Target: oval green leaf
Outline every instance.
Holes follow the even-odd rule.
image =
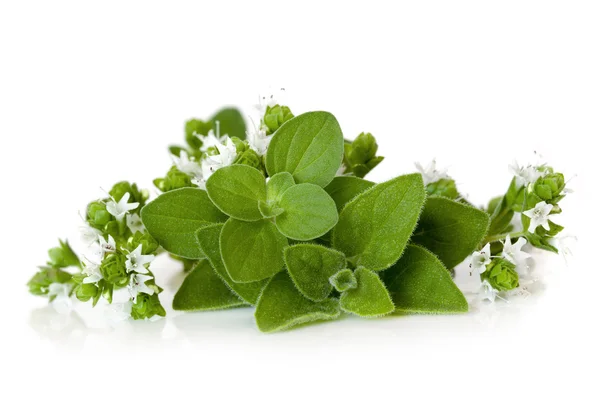
[[[266,185],[264,176],[256,169],[247,165],[237,164],[218,169],[209,178],[206,183],[206,189],[210,198],[217,207],[226,214],[237,219],[247,221],[254,221],[262,219],[263,217],[259,209],[259,201],[266,201]]]
[[[376,271],[386,269],[395,263],[401,255],[417,223],[425,198],[425,191],[422,179],[420,174],[411,174],[398,177],[389,181],[374,186],[356,197],[344,207],[340,215],[338,224],[334,228],[332,241],[333,247],[343,252],[354,266],[362,266]]]
[[[204,190],[193,188],[183,188],[164,193],[141,209],[141,219],[150,234],[162,247],[169,252],[182,257],[192,259],[199,259],[204,257],[196,240],[196,231],[201,227],[215,223],[225,222],[228,217],[215,207]]]
[[[435,255],[424,248],[414,245],[409,245],[402,257],[396,264],[382,273],[382,278],[390,293],[397,311],[416,313],[428,313],[432,314],[468,312],[468,304],[463,294],[453,281],[449,272]]]
[[[346,260],[344,254],[332,249],[327,248],[323,246],[312,244],[299,244],[285,248],[284,259],[289,273],[294,283],[300,292],[309,299],[313,301],[321,301],[327,298],[331,293],[333,288],[329,280],[331,276],[335,274],[346,266]]]
[[[271,277],[284,267],[283,252],[288,243],[287,239],[278,231],[274,224],[267,220],[248,222],[231,219],[223,227],[220,238],[221,252],[223,261],[229,275],[234,282],[245,283],[259,281]]]
[[[270,178],[267,183],[267,202],[275,204],[279,202],[284,192],[291,187],[295,185],[293,177],[289,172],[280,172],[271,177]]]
[[[341,129],[335,117],[327,112],[318,111],[302,114],[284,123],[276,132],[269,146],[266,157],[266,168],[270,176],[283,171],[291,173],[296,183],[313,183],[322,187],[330,183],[335,176],[342,162],[344,151],[344,142]]]
[[[211,117],[212,129],[216,131],[216,122],[219,121],[219,132],[222,136],[226,134],[231,137],[237,137],[242,139],[246,139],[246,124],[244,118],[238,109],[229,107],[231,108],[223,108]]]
[[[353,176],[339,176],[334,178],[332,182],[324,189],[332,198],[335,202],[339,213],[343,209],[345,205],[358,195],[376,184],[376,183]]]
[[[447,268],[452,269],[472,253],[483,239],[489,226],[489,216],[485,212],[443,197],[429,197],[426,202],[417,227],[412,238],[413,242],[425,247],[437,255]]]
[[[338,215],[335,203],[327,193],[320,187],[313,184],[305,183],[293,186],[286,190],[279,201],[278,206],[284,211],[275,218],[276,225],[280,232],[289,238],[297,240],[310,240],[322,236],[334,227],[338,220]]]
[[[289,276],[285,271],[281,271],[270,280],[261,295],[258,301],[255,313],[255,317],[258,328],[263,332],[272,332],[287,329],[293,326],[319,320],[330,320],[339,317],[340,313],[338,301],[334,299],[329,299],[319,302],[314,302],[306,298],[297,290]]]
[[[340,297],[340,305],[343,310],[363,317],[379,317],[390,313],[394,311],[394,305],[385,286],[376,273],[363,267],[360,267],[355,270],[354,274],[356,278],[357,288],[347,290],[342,293]]]

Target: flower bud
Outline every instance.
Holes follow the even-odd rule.
[[[177,189],[187,187],[192,187],[191,178],[188,174],[180,171],[176,166],[172,166],[170,170],[166,174],[165,178],[158,178],[153,181],[154,185],[162,192],[166,192]]]
[[[252,149],[248,148],[243,153],[237,152],[238,155],[234,163],[235,164],[241,164],[250,166],[262,172],[262,158]]]
[[[428,184],[426,187],[427,194],[430,196],[441,196],[446,197],[451,199],[455,199],[459,197],[459,196],[454,179],[442,179]]]
[[[565,188],[564,174],[559,173],[551,173],[540,178],[534,183],[531,191],[537,195],[541,199],[548,203],[555,204],[563,197],[562,194]]]
[[[134,251],[140,245],[142,245],[142,254],[147,255],[155,253],[159,246],[158,242],[147,232],[143,233],[138,231],[132,236],[128,239],[127,243],[127,247],[129,251]]]
[[[202,146],[203,142],[197,135],[202,135],[206,136],[211,128],[211,124],[198,119],[191,119],[186,122],[185,127],[185,139],[188,145],[194,150],[199,150]],[[175,155],[179,156],[179,152]]]
[[[513,263],[503,258],[494,258],[491,263],[487,265],[485,272],[481,275],[482,279],[486,279],[494,289],[501,291],[508,291],[517,288],[519,285],[519,277],[515,269],[516,267]]]
[[[48,251],[49,257],[50,258],[49,265],[56,268],[62,268],[70,266],[80,266],[80,260],[69,245],[68,242],[59,241],[61,246],[53,248]]]
[[[95,201],[88,204],[87,211],[87,222],[93,227],[100,230],[104,229],[105,225],[113,219],[112,215],[106,210],[106,204],[100,201]]]
[[[97,295],[98,289],[96,285],[92,284],[81,284],[76,288],[75,293],[77,299],[83,302],[86,302],[93,298]]]
[[[156,315],[163,317],[167,314],[161,304],[157,294],[149,295],[145,293],[140,293],[137,297],[136,302],[132,306],[131,314],[132,318],[136,320],[141,319],[148,319]]]
[[[150,194],[145,190],[139,190],[135,183],[132,184],[126,181],[122,181],[115,184],[109,192],[110,196],[118,203],[126,193],[130,193],[130,202],[136,202],[140,203],[140,208],[144,205]]]
[[[374,136],[370,133],[362,133],[352,142],[346,142],[344,147],[345,151],[344,162],[346,166],[346,170],[353,173],[357,177],[363,177],[380,163],[383,159],[383,157],[376,156],[378,146]]]
[[[29,290],[31,294],[43,296],[47,294],[51,283],[65,283],[70,281],[72,276],[68,273],[56,268],[48,267],[40,267],[40,270],[32,277],[28,283]]]
[[[293,118],[294,116],[290,109],[286,106],[282,106],[278,104],[272,107],[268,106],[267,107],[265,114],[263,118],[264,125],[266,126],[267,134],[268,135],[275,133],[283,123]]]
[[[100,266],[100,270],[105,280],[110,283],[115,284],[119,286],[125,286],[128,282],[128,275],[126,269],[125,263],[126,259],[125,255],[118,253],[114,253],[108,255],[102,262]]]

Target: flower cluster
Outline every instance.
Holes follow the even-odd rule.
[[[73,296],[84,303],[91,300],[94,307],[102,297],[115,309],[119,309],[125,318],[130,316],[136,319],[142,319],[165,315],[165,309],[161,306],[158,296],[161,290],[154,281],[154,277],[148,268],[154,259],[158,249],[158,244],[146,231],[140,217],[139,212],[148,199],[148,192],[138,190],[137,185],[127,182],[119,182],[112,187],[107,198],[91,202],[86,208],[85,223],[81,228],[82,240],[86,248],[81,260],[66,243],[61,242],[61,247],[49,251],[51,261],[34,276],[29,283],[30,291],[35,294],[48,296],[50,301],[57,307],[68,310]],[[120,288],[129,292],[129,300],[123,303],[113,304],[113,293]],[[77,271],[70,273],[64,269],[70,266],[78,267]]]

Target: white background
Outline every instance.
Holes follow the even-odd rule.
[[[0,398],[17,398],[34,395],[50,398],[255,398],[330,398],[334,396],[373,398],[542,398],[549,395],[581,399],[598,397],[598,262],[593,251],[597,248],[598,196],[597,138],[600,131],[600,12],[597,2],[559,1],[272,2],[22,1],[0,2],[0,102],[2,243],[0,349]],[[183,122],[190,117],[206,117],[222,104],[235,104],[249,112],[262,88],[284,86],[294,113],[320,109],[334,112],[348,138],[366,130],[375,133],[386,159],[370,177],[378,182],[414,170],[413,163],[437,157],[478,205],[504,190],[510,178],[506,165],[514,158],[524,159],[536,150],[569,176],[575,193],[566,201],[563,222],[579,239],[575,256],[566,265],[559,255],[538,260],[550,273],[544,292],[528,299],[461,316],[389,318],[367,321],[351,318],[273,335],[260,334],[254,326],[251,310],[175,315],[155,323],[130,323],[111,329],[86,326],[74,318],[66,320],[45,307],[44,300],[28,295],[25,284],[59,237],[72,237],[80,220],[76,212],[116,181],[129,178],[147,187],[171,165],[165,146],[182,141]],[[154,267],[161,285],[172,289],[178,274],[177,264],[161,261]]]

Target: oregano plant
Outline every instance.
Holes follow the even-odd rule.
[[[236,307],[254,307],[257,326],[262,332],[275,332],[306,323],[336,319],[344,315],[373,318],[389,315],[459,313],[469,311],[469,302],[452,277],[455,267],[465,265],[480,284],[477,301],[490,301],[525,292],[532,279],[525,245],[555,252],[562,251],[558,239],[563,228],[553,220],[567,191],[564,176],[545,164],[512,166],[513,178],[506,193],[491,200],[485,208],[471,204],[446,172],[437,168],[435,162],[378,184],[364,177],[384,160],[372,133],[361,132],[354,140],[345,139],[339,122],[330,112],[312,111],[295,115],[288,106],[272,102],[262,105],[258,125],[247,125],[242,113],[234,108],[224,108],[205,120],[192,118],[185,125],[185,144],[168,147],[173,161],[165,176],[153,181],[160,194],[150,201],[149,192],[127,182],[118,182],[103,198],[90,202],[85,211],[83,232],[86,244],[79,256],[66,240],[49,251],[49,261],[29,280],[30,293],[48,298],[58,309],[69,309],[76,300],[96,304],[101,300],[119,311],[121,318],[152,319],[166,316],[159,295],[161,291],[150,268],[156,256],[163,254],[181,262],[186,275],[171,301],[174,311],[220,310]],[[113,301],[115,291],[127,290],[128,301],[117,303]]]

